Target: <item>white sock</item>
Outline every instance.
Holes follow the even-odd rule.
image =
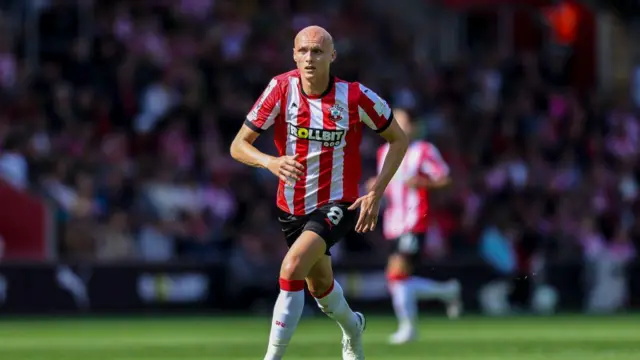
[[[332,319],[336,321],[341,328],[344,334],[349,337],[357,336],[359,333],[359,325],[357,316],[349,306],[344,296],[341,286],[334,280],[332,287],[322,296],[315,299],[320,309]]]
[[[453,282],[441,282],[415,276],[412,276],[408,281],[413,289],[416,297],[420,299],[428,300],[433,299],[440,300],[446,302],[452,300],[456,294],[457,288]]]
[[[275,303],[267,353],[264,360],[281,360],[283,357],[296,329],[304,307],[304,280],[290,280],[280,279],[280,293]]]
[[[394,280],[389,284],[392,300],[393,308],[399,323],[399,331],[413,331],[418,310],[417,305],[417,301],[413,290],[409,280]]]

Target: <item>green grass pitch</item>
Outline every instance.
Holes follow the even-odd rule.
[[[202,316],[198,318],[145,319],[135,318],[94,319],[0,320],[0,360],[259,360],[263,358],[270,320],[264,317],[248,318]],[[387,336],[395,327],[394,318],[369,316],[365,341],[368,360],[582,360],[640,360],[640,316],[594,317],[567,316],[532,318],[523,317],[497,319],[478,317],[467,317],[454,321],[433,317],[424,317],[420,324],[421,336],[418,342],[402,346],[386,345]],[[323,317],[303,318],[285,359],[292,360],[325,360],[340,359],[340,331],[332,321]]]

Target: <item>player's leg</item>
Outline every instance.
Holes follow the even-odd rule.
[[[394,252],[389,258],[387,269],[387,274],[394,310],[398,319],[399,325],[398,331],[392,335],[391,341],[395,343],[402,343],[412,340],[416,335],[415,323],[417,318],[418,300],[436,299],[446,303],[448,316],[457,316],[460,311],[459,297],[460,293],[460,285],[456,280],[441,282],[425,278],[414,276],[414,267],[419,261],[423,246],[421,234],[407,234],[396,240]]]
[[[442,282],[414,275],[414,268],[419,262],[423,247],[421,239],[423,238],[423,234],[410,234],[400,237],[396,243],[394,254],[390,256],[387,269],[387,275],[391,282],[406,282],[413,291],[417,299],[428,300],[434,299],[448,303],[458,298],[460,291],[460,286],[457,280],[453,280]]]
[[[308,231],[304,231],[291,246],[282,263],[280,274],[280,292],[275,304],[274,309],[268,348],[265,360],[281,360],[297,326],[304,307],[304,291],[305,279],[311,269],[325,253],[326,249],[325,242],[317,235]]]
[[[309,230],[317,234],[327,244],[327,250],[325,254],[312,268],[307,277],[307,283],[319,306],[327,315],[336,321],[343,330],[342,349],[342,360],[359,360],[364,359],[364,351],[362,343],[362,334],[366,326],[366,320],[361,313],[353,312],[347,303],[340,286],[334,279],[331,265],[329,249],[346,235],[355,225],[357,212],[347,210],[349,204],[336,204],[332,203],[322,207],[312,214],[309,221],[305,226],[305,230]]]
[[[415,325],[417,317],[418,307],[416,295],[410,284],[410,277],[413,270],[407,255],[396,252],[389,257],[386,272],[387,273],[388,285],[392,300],[392,304],[398,323],[398,331],[392,335],[390,341],[394,343],[400,343],[412,340],[416,335],[416,329]]]
[[[422,277],[414,276],[409,279],[411,286],[415,292],[417,298],[421,300],[426,300],[433,299],[441,301],[446,305],[447,312],[447,316],[452,319],[457,318],[460,316],[462,310],[461,297],[461,286],[458,280],[453,279],[448,281],[438,281]]]
[[[324,256],[313,266],[306,279],[307,284],[310,292],[315,299],[320,309],[331,318],[336,321],[342,330],[344,335],[348,337],[354,337],[360,334],[362,326],[362,320],[359,315],[352,311],[345,298],[341,286],[334,278],[332,269],[330,256]]]

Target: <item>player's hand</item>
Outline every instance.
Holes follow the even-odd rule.
[[[367,194],[357,199],[348,209],[351,210],[355,210],[360,206],[360,214],[355,229],[357,233],[362,233],[374,230],[377,223],[380,204],[380,199],[375,192],[371,191]]]
[[[291,156],[284,156],[276,158],[270,161],[267,167],[271,172],[288,185],[293,186],[294,181],[298,181],[303,174],[304,166],[297,161],[298,154]]]

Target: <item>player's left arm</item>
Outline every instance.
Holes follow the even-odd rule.
[[[389,148],[381,169],[369,193],[357,200],[349,209],[353,210],[360,207],[361,211],[356,227],[356,232],[366,232],[375,229],[377,222],[380,202],[389,183],[401,164],[408,147],[408,139],[405,133],[393,119],[391,109],[385,101],[371,90],[360,84],[360,95],[358,105],[360,118],[362,122],[382,136],[389,144]]]
[[[389,149],[382,164],[381,170],[372,186],[371,190],[379,197],[382,197],[389,183],[394,176],[402,162],[408,148],[409,143],[406,134],[395,121],[391,117],[389,126],[386,129],[379,133],[389,144]]]
[[[389,148],[383,162],[379,173],[371,187],[371,191],[378,197],[382,197],[386,188],[401,164],[409,145],[409,141],[405,133],[394,119],[392,111],[387,102],[371,90],[360,84],[361,94],[359,104],[360,120],[386,140],[389,144]]]

